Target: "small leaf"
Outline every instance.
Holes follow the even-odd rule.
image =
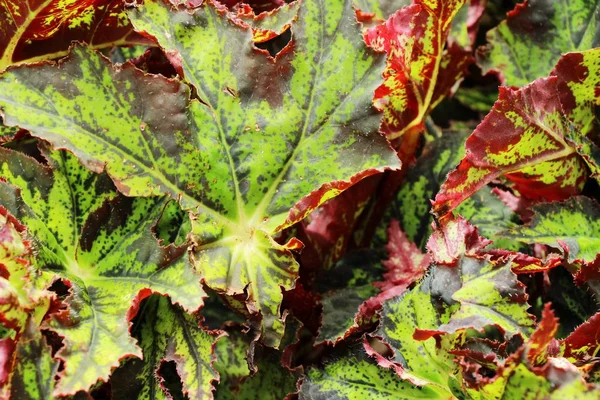
[[[386,267],[387,271],[384,275],[385,280],[381,282],[374,283],[382,292],[391,291],[398,295],[412,284],[416,282],[422,278],[431,261],[429,255],[423,253],[407,238],[405,233],[400,229],[398,221],[392,220],[388,229],[389,242],[386,247],[389,256],[388,260],[383,261],[383,265]]]
[[[529,225],[516,227],[500,235],[501,236],[529,243],[543,243],[564,251],[568,257],[569,262],[593,263],[600,253],[600,205],[595,201],[587,197],[579,196],[568,199],[564,202],[557,202],[537,205],[533,207],[535,214]]]
[[[589,362],[600,353],[600,313],[596,313],[587,321],[575,329],[569,336],[562,340],[560,344],[563,351],[563,356],[573,363],[580,362]]]

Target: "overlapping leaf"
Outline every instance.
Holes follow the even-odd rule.
[[[143,38],[135,33],[124,12],[123,2],[116,0],[90,0],[78,1],[60,0],[56,1],[42,0],[20,0],[12,1],[2,0],[0,4],[0,71],[5,70],[9,65],[59,57],[65,55],[72,40],[83,41],[96,48],[144,42]]]
[[[540,79],[520,89],[502,88],[498,99],[491,111],[466,142],[466,155],[457,169],[450,174],[436,197],[433,210],[441,215],[453,209],[482,186],[502,175],[506,175],[514,184],[517,190],[525,197],[536,199],[558,200],[579,193],[588,175],[584,159],[577,153],[580,145],[593,128],[593,111],[596,82],[595,78],[578,81],[578,77],[569,68],[561,68],[555,72],[560,75]],[[593,50],[579,55],[584,60],[579,65],[584,75],[593,74],[600,68],[600,51]],[[573,130],[578,130],[578,134],[572,134]],[[574,55],[567,55],[567,60]],[[579,102],[577,96],[583,97]]]
[[[380,261],[382,257],[379,252],[369,251],[358,251],[348,253],[343,259],[329,269],[320,273],[316,279],[316,289],[321,295],[321,300],[323,307],[323,315],[317,340],[322,341],[337,342],[358,329],[364,321],[360,318],[366,317],[360,313],[365,311],[363,303],[379,292],[373,283],[381,280],[384,269]]]
[[[347,352],[326,363],[322,369],[312,368],[308,373],[302,384],[299,396],[301,400],[332,399],[354,399],[375,398],[380,399],[417,398],[440,398],[449,397],[450,393],[435,386],[417,387],[401,379],[391,370],[379,368],[375,363],[370,360],[361,352],[356,350],[352,352]]]
[[[50,326],[64,338],[64,346],[57,355],[65,360],[65,368],[55,394],[65,394],[88,388],[100,378],[106,379],[112,368],[117,366],[120,358],[132,355],[142,356],[141,352],[129,334],[129,319],[136,313],[134,303],[154,292],[167,294],[188,310],[194,310],[202,304],[203,292],[182,247],[160,247],[150,230],[161,215],[167,201],[163,198],[128,199],[117,195],[106,175],[97,175],[83,168],[74,157],[64,152],[48,154],[52,170],[27,157],[12,151],[2,150],[0,155],[3,177],[20,189],[13,188],[9,183],[1,183],[0,203],[27,224],[29,231],[35,238],[38,266],[44,270],[53,271],[71,285],[71,293],[66,301],[70,308],[54,316]]]
[[[421,130],[426,116],[448,93],[455,84],[462,76],[470,60],[469,55],[455,46],[451,46],[444,52],[444,48],[452,20],[460,8],[465,4],[466,0],[439,0],[431,1],[415,0],[412,4],[394,13],[384,24],[371,28],[365,35],[367,43],[374,48],[388,53],[388,66],[384,76],[386,81],[375,91],[375,105],[384,112],[382,131],[391,138],[399,137],[406,133]]]
[[[570,264],[576,262],[582,265],[592,265],[598,258],[600,254],[600,206],[596,201],[586,197],[580,196],[568,199],[564,202],[549,203],[536,206],[533,209],[535,213],[531,222],[525,226],[516,227],[502,234],[504,237],[529,243],[540,243],[549,245],[564,252]]]
[[[524,336],[529,335],[534,324],[532,317],[528,312],[527,296],[524,285],[517,280],[517,276],[511,270],[512,262],[509,257],[507,261],[501,257],[494,259],[483,250],[491,242],[480,237],[476,229],[461,217],[444,221],[442,227],[434,232],[428,243],[428,248],[432,254],[432,259],[439,264],[432,273],[432,291],[439,291],[439,296],[449,305],[457,303],[461,306],[444,325],[440,326],[439,332],[453,333],[459,330],[470,328],[482,330],[489,325],[495,325],[509,336],[520,333]],[[423,336],[427,337],[436,332],[432,332]]]
[[[194,233],[197,237],[196,266],[204,274],[209,285],[230,292],[240,292],[247,284],[250,296],[265,319],[265,325],[275,332],[263,339],[274,345],[283,329],[277,313],[281,297],[280,286],[291,288],[298,269],[287,248],[273,244],[269,235],[301,219],[321,203],[337,194],[356,180],[399,163],[385,142],[376,132],[378,118],[371,108],[371,97],[381,75],[382,60],[370,55],[358,36],[359,26],[355,23],[350,1],[321,2],[310,0],[304,2],[293,28],[294,42],[275,62],[256,53],[249,32],[234,26],[209,5],[193,13],[172,12],[158,3],[150,2],[132,16],[135,28],[154,36],[208,106],[196,107],[202,113],[203,137],[211,133],[210,140],[220,159],[210,162],[212,174],[219,165],[219,174],[208,180],[203,195],[214,202],[211,215],[201,214],[194,225]],[[354,77],[347,80],[336,79],[341,74]],[[319,21],[326,16],[332,19],[327,25]],[[304,199],[289,212],[299,199]]]
[[[256,354],[248,355],[249,343],[240,335],[235,333],[228,337],[220,339],[215,348],[217,360],[215,367],[219,372],[221,377],[214,398],[226,400],[235,398],[236,399],[252,400],[256,398],[273,400],[280,399],[291,393],[295,392],[296,378],[290,371],[282,367],[280,360],[281,354],[274,350],[266,348],[259,349]],[[247,357],[252,357],[252,363],[259,370],[252,374],[248,367]]]
[[[519,4],[508,15],[507,19],[487,34],[488,47],[478,58],[478,62],[483,66],[483,71],[496,70],[501,72],[506,85],[523,86],[540,77],[548,75],[563,53],[587,50],[600,45],[599,26],[596,15],[600,10],[598,2],[583,0],[529,0]]]
[[[120,371],[115,371],[115,376],[111,379],[113,395],[119,398],[170,398],[163,392],[163,386],[160,381],[158,370],[163,362],[172,361],[176,363],[178,373],[183,385],[183,392],[191,399],[203,399],[212,398],[213,382],[218,380],[218,375],[212,366],[213,360],[213,345],[217,335],[207,332],[200,327],[198,319],[188,314],[180,308],[171,304],[167,298],[160,296],[151,296],[140,310],[142,314],[137,326],[132,329],[132,333],[137,336],[143,353],[143,360],[133,359],[123,367],[123,374],[132,373],[133,368],[136,372],[134,376],[125,377],[120,375]],[[126,385],[125,378],[130,381]]]
[[[423,283],[404,295],[384,304],[381,319],[381,325],[377,333],[392,349],[394,353],[392,367],[401,378],[419,386],[435,388],[449,395],[452,387],[456,385],[458,369],[452,363],[453,356],[447,353],[448,348],[442,349],[438,348],[434,339],[430,338],[424,341],[416,340],[413,336],[417,329],[426,330],[434,330],[447,321],[453,309],[445,307],[439,312],[432,302],[432,296],[430,290],[430,281],[427,277]]]

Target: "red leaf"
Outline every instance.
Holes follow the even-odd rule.
[[[466,154],[461,163],[448,177],[437,196],[433,205],[434,211],[440,216],[452,210],[483,186],[500,176],[504,175],[515,183],[515,187],[524,197],[533,199],[560,200],[579,193],[587,177],[587,170],[584,163],[571,146],[566,142],[564,133],[571,129],[568,122],[563,117],[557,86],[557,77],[539,79],[520,89],[501,87],[499,97],[491,111],[466,142]]]
[[[422,130],[425,116],[450,90],[461,77],[472,60],[471,56],[457,47],[451,46],[449,52],[443,53],[452,19],[466,0],[436,0],[432,1],[414,0],[413,4],[397,11],[383,24],[370,29],[365,34],[366,43],[375,49],[388,53],[388,67],[384,73],[384,83],[375,91],[375,106],[384,112],[382,131],[392,139],[407,133]]]
[[[439,264],[451,266],[455,266],[460,257],[465,256],[480,257],[485,247],[493,242],[480,236],[477,229],[461,216],[455,217],[451,215],[443,219],[440,230],[434,228],[434,232],[428,241],[427,246],[433,261]]]
[[[542,313],[542,318],[536,329],[530,338],[527,344],[527,359],[532,366],[539,366],[545,364],[548,358],[551,343],[555,342],[554,337],[558,329],[558,318],[555,317],[549,303],[546,303]]]
[[[429,255],[421,253],[417,246],[407,238],[406,234],[400,229],[398,220],[392,220],[388,229],[388,233],[389,241],[386,247],[390,258],[382,263],[388,271],[384,275],[385,281],[375,283],[375,285],[384,292],[394,289],[404,291],[408,286],[417,281],[423,276],[430,263],[430,259]]]
[[[581,325],[566,338],[560,341],[561,347],[564,347],[564,357],[570,359],[574,359],[578,361],[589,361],[592,357],[596,357],[600,349],[600,312],[592,316],[588,321]]]
[[[42,1],[38,0],[22,0],[10,1],[2,0],[0,10],[0,71],[12,64],[40,59],[55,58],[66,54],[69,47],[74,40],[88,43],[96,48],[117,45],[149,42],[134,31],[123,11],[124,2],[119,0]]]

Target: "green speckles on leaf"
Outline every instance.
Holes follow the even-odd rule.
[[[527,243],[542,243],[568,251],[568,258],[571,263],[577,260],[588,262],[594,261],[600,252],[600,206],[593,200],[583,196],[572,198],[562,203],[558,202],[539,205],[534,207],[535,215],[530,224],[520,227],[516,227],[503,233],[502,236]],[[561,243],[567,245],[565,249]]]
[[[416,387],[409,383],[400,379],[392,370],[380,368],[358,351],[344,353],[337,358],[326,363],[323,369],[311,368],[301,387],[299,396],[300,400],[336,399],[361,400],[370,398],[377,399],[427,399],[451,397],[451,394],[435,386]]]
[[[537,78],[548,75],[563,53],[587,50],[598,46],[598,30],[600,26],[597,21],[598,5],[596,1],[578,0],[531,0],[524,4],[519,4],[506,20],[487,34],[488,50],[479,60],[484,72],[492,69],[499,70],[503,75],[507,85],[523,86]]]

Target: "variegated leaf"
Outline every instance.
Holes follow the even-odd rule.
[[[4,177],[9,183],[0,183],[0,204],[27,224],[29,232],[35,237],[34,245],[37,253],[37,263],[41,270],[54,272],[70,285],[70,295],[66,300],[70,308],[52,317],[51,328],[64,337],[64,345],[57,354],[66,362],[54,395],[74,393],[78,390],[86,390],[99,379],[106,379],[112,368],[118,366],[119,359],[128,356],[142,356],[141,351],[129,334],[129,321],[136,313],[135,303],[154,292],[172,295],[172,299],[189,310],[197,309],[202,303],[203,292],[199,284],[200,277],[195,275],[183,248],[173,246],[161,247],[152,233],[151,228],[161,216],[167,202],[165,198],[148,198],[131,199],[118,195],[105,175],[97,175],[87,170],[72,156],[65,152],[46,153],[53,170],[28,157],[12,151],[0,150],[0,163]]]
[[[600,10],[598,2],[585,0],[527,0],[529,1],[517,4],[515,8],[500,25],[487,33],[488,46],[483,53],[479,55],[478,60],[484,71],[495,70],[501,72],[506,85],[523,86],[540,77],[548,75],[563,53],[587,50],[596,47],[600,44],[599,38],[600,26],[597,20],[597,14]]]

